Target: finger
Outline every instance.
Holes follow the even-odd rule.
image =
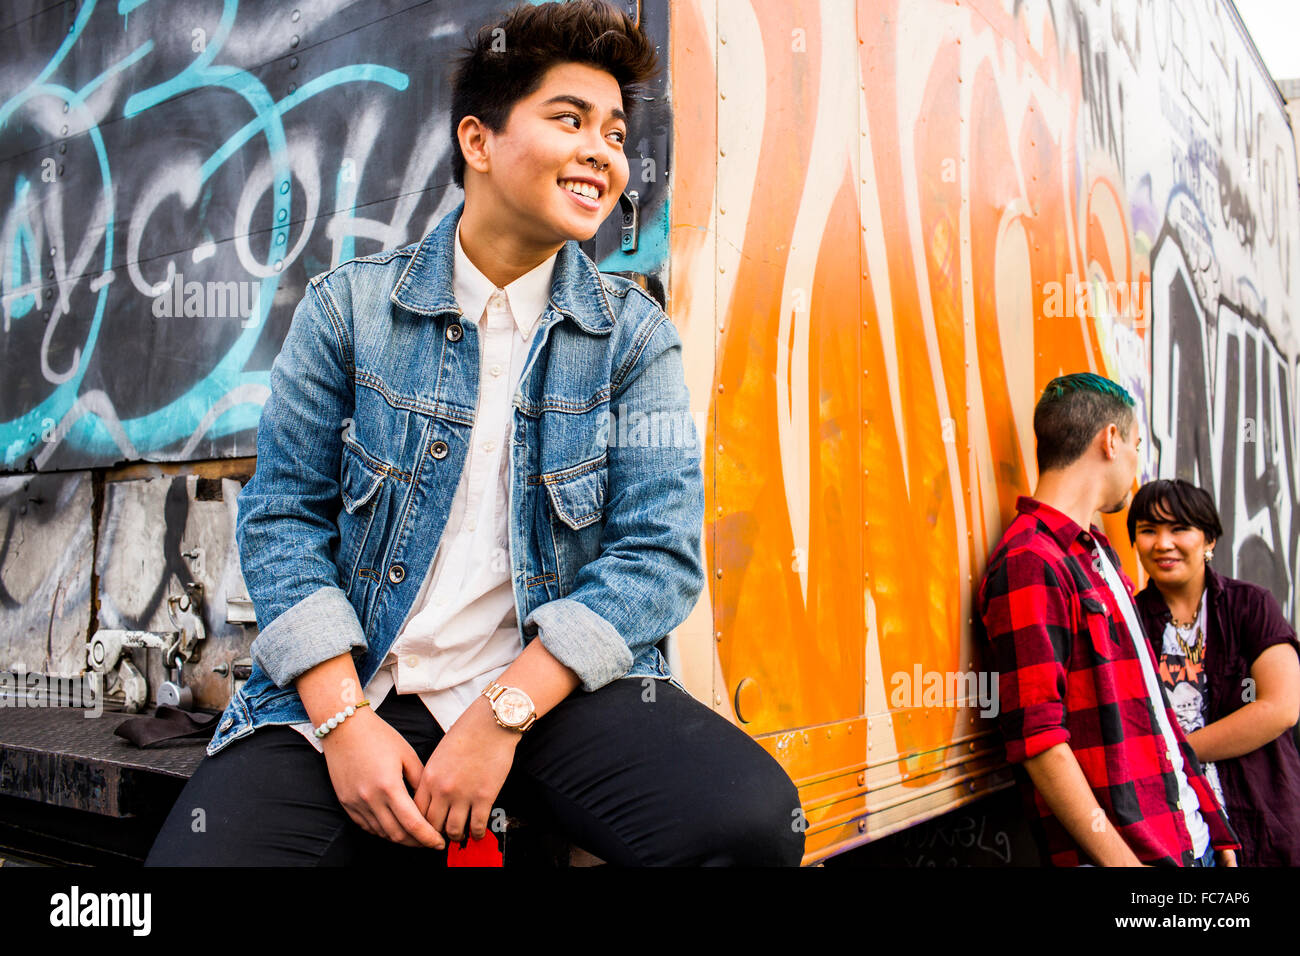
[[[466,838],[467,821],[470,815],[471,805],[464,803],[457,803],[450,808],[448,814],[444,832],[449,840],[458,842]]]
[[[412,798],[422,817],[426,814],[432,798],[431,778],[427,778],[424,765],[420,761],[412,749],[409,759],[404,756],[402,765],[404,778],[414,792]]]
[[[481,839],[486,835],[492,809],[490,801],[476,801],[471,810],[469,825],[471,835],[476,839]]]
[[[440,850],[445,848],[445,840],[435,827],[418,812],[415,804],[409,796],[403,795],[391,804],[390,808],[395,815],[397,821],[418,845],[425,846]]]
[[[415,847],[423,845],[418,838],[406,830],[393,811],[390,809],[385,811],[384,823],[389,841],[402,845]]]
[[[438,833],[441,839],[445,833],[444,829],[447,813],[447,805],[443,799],[439,797],[433,787],[426,784],[429,802],[427,809],[422,815],[427,823]]]
[[[367,833],[375,833],[375,829],[376,825],[368,810],[363,806],[345,806],[344,808],[350,819],[359,827]]]

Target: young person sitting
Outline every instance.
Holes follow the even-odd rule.
[[[1181,479],[1152,481],[1138,490],[1127,516],[1127,529],[1150,581],[1135,599],[1146,634],[1158,659],[1161,680],[1172,701],[1186,701],[1184,708],[1175,707],[1183,731],[1206,771],[1242,845],[1241,865],[1300,866],[1300,756],[1293,730],[1300,716],[1300,643],[1273,595],[1263,587],[1217,573],[1210,562],[1224,530],[1210,493]]]
[[[630,175],[623,147],[636,94],[657,68],[653,46],[628,16],[596,0],[518,7],[479,32],[452,79],[453,171],[466,199],[419,243],[347,262],[311,281],[272,369],[271,392],[259,424],[257,471],[240,496],[237,525],[242,571],[259,618],[252,674],[232,698],[203,760],[162,827],[147,864],[344,864],[366,859],[427,865],[448,840],[485,836],[501,809],[554,829],[602,860],[616,864],[799,864],[805,843],[797,790],[775,759],[747,734],[687,694],[670,676],[658,643],[685,619],[702,589],[703,483],[677,332],[661,308],[632,281],[601,274],[579,248],[616,206]],[[613,412],[680,423],[676,441],[614,443]]]
[[[1052,865],[1215,865],[1235,865],[1236,840],[1158,682],[1155,663],[1132,602],[1133,589],[1105,535],[1091,522],[1094,513],[1117,513],[1127,507],[1138,468],[1140,433],[1131,396],[1114,382],[1089,372],[1055,378],[1045,388],[1034,411],[1039,479],[1032,497],[1020,496],[1015,517],[992,554],[976,598],[980,619],[999,677],[1000,722],[1009,761],[1024,768],[1017,774],[1043,855]]]

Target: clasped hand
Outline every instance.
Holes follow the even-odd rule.
[[[448,839],[459,841],[468,833],[479,839],[486,834],[494,802],[512,766],[520,733],[498,726],[486,698],[478,698],[444,736],[422,770],[415,750],[394,728],[367,708],[358,712],[325,737],[324,747],[329,773],[340,803],[353,821],[369,833],[403,845],[444,849]],[[416,789],[413,797],[408,792],[408,786]]]
[[[522,734],[497,725],[486,698],[479,697],[441,740],[425,766],[414,796],[415,805],[424,818],[449,840],[458,841],[469,835],[481,840],[487,832],[494,803],[513,764],[515,749]]]

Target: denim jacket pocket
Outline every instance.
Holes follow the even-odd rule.
[[[340,539],[337,563],[342,574],[345,593],[351,598],[354,591],[358,573],[362,568],[374,564],[373,560],[362,561],[363,556],[374,553],[377,535],[372,534],[380,491],[384,484],[385,472],[358,446],[345,440],[341,457],[341,473],[340,492],[344,510],[339,516]]]
[[[569,529],[579,531],[599,521],[602,517],[607,490],[607,454],[603,453],[596,458],[558,472],[542,475],[541,479],[556,515]]]

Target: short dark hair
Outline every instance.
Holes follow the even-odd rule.
[[[1139,521],[1158,523],[1167,521],[1199,528],[1209,540],[1216,541],[1223,536],[1223,529],[1213,498],[1207,491],[1182,479],[1161,479],[1149,482],[1141,487],[1134,497],[1127,515],[1127,528],[1131,544],[1136,540],[1136,526]]]
[[[501,21],[482,26],[456,61],[451,78],[451,130],[453,174],[457,185],[464,187],[465,159],[459,147],[457,129],[465,116],[475,116],[494,132],[501,132],[515,104],[537,90],[546,71],[560,63],[582,63],[611,74],[619,85],[625,114],[630,118],[637,100],[660,67],[654,46],[633,18],[603,0],[572,0],[542,4],[516,6]]]
[[[1033,425],[1037,442],[1037,459],[1040,472],[1067,466],[1077,460],[1086,450],[1101,428],[1114,422],[1126,439],[1135,423],[1134,399],[1124,388],[1109,379],[1094,373],[1076,373],[1058,377],[1049,382],[1035,407]]]

